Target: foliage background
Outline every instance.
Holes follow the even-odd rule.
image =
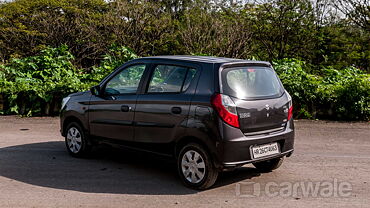
[[[370,77],[370,2],[363,0],[260,0],[256,1],[164,0],[115,0],[111,1],[93,0],[17,0],[10,2],[0,3],[0,93],[3,97],[4,106],[0,113],[28,115],[58,115],[61,98],[72,92],[84,90],[97,83],[118,66],[131,59],[141,56],[176,54],[207,55],[271,61],[285,86],[294,99],[295,117],[356,120],[370,120]]]

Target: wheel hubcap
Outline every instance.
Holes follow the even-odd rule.
[[[205,165],[204,160],[200,154],[193,150],[189,150],[183,155],[181,163],[182,172],[187,181],[188,181],[192,183],[198,183],[204,178],[205,174]]]
[[[76,127],[72,127],[68,130],[67,137],[67,142],[69,150],[74,153],[78,153],[80,151],[82,144],[82,140],[81,133],[79,131]]]

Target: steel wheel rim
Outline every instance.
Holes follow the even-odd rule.
[[[195,184],[195,183],[199,183],[204,178],[206,170],[205,165],[205,163],[203,157],[197,152],[193,150],[188,150],[183,156],[181,162],[181,166],[183,175],[186,179],[189,182]]]
[[[74,153],[78,153],[80,150],[82,146],[82,138],[81,134],[77,128],[76,127],[72,127],[68,130],[67,137],[67,144],[70,151]]]

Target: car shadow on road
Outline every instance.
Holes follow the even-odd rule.
[[[121,150],[110,148],[99,148],[95,151],[93,157],[85,159],[71,157],[66,151],[64,146],[64,142],[44,142],[0,148],[0,176],[30,184],[45,187],[91,193],[133,194],[148,195],[178,195],[193,194],[197,191],[184,187],[181,183],[177,175],[175,163],[167,158],[163,158],[155,155],[127,150]],[[254,168],[247,168],[243,167],[234,172],[222,174],[215,187],[228,185],[260,175]]]

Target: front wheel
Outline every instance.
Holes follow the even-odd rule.
[[[284,157],[280,157],[282,158],[276,158],[265,161],[254,163],[253,164],[259,171],[264,172],[270,172],[280,167],[282,164],[284,160]]]
[[[201,146],[195,143],[190,143],[182,148],[178,156],[178,170],[180,177],[185,185],[191,188],[202,190],[210,187],[214,184],[217,179],[218,175],[218,171],[214,167],[212,160],[208,152]]]
[[[75,122],[71,122],[71,123],[67,125],[66,131],[65,142],[68,152],[73,156],[78,157],[85,156],[89,153],[91,149],[91,145],[89,145],[89,144],[82,128],[79,124]]]

